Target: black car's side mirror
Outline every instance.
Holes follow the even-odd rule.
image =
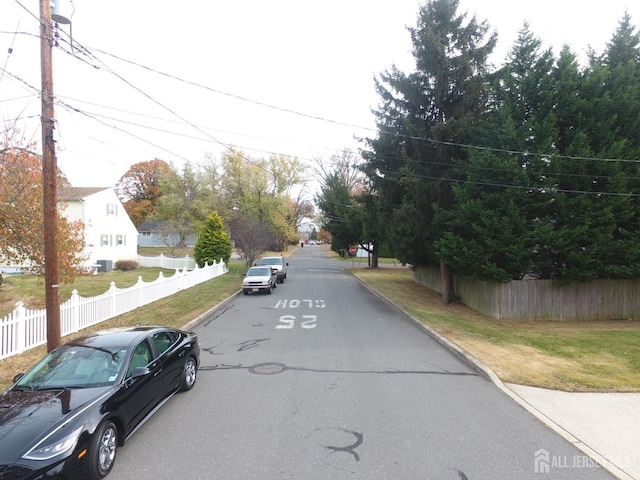
[[[145,367],[135,367],[132,372],[132,373],[131,377],[134,378],[141,377],[149,374],[150,372],[149,368]]]
[[[22,373],[18,373],[18,374],[14,376],[13,381],[15,383],[16,383],[26,374]]]

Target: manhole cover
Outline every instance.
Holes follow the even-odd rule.
[[[249,369],[250,372],[255,374],[268,375],[280,373],[287,369],[286,365],[278,363],[263,363],[254,366]]]

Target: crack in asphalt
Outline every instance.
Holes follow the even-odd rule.
[[[263,339],[247,340],[247,341],[236,344],[233,345],[235,346],[239,346],[239,347],[236,352],[240,352],[249,349],[258,347],[260,344],[264,342],[270,340],[267,338],[261,338]]]
[[[268,338],[262,338],[256,339],[249,340],[235,344],[232,344],[232,347],[238,347],[235,352],[241,352],[249,349],[258,347],[264,342],[271,340]],[[220,343],[210,347],[202,348],[202,351],[206,352],[212,355],[222,355],[229,352],[216,352],[215,349],[216,349],[224,344],[226,340],[225,340]]]
[[[353,431],[344,429],[340,429],[344,432],[353,435],[357,440],[351,445],[343,447],[329,446],[325,446],[326,449],[332,450],[333,453],[338,452],[343,452],[350,453],[358,463],[360,459],[359,454],[354,450],[363,443],[363,434],[358,432]]]
[[[219,313],[208,320],[202,325],[205,327],[206,327],[222,315],[235,306],[235,304],[233,304],[229,306],[220,311]]]
[[[459,476],[460,480],[469,480],[467,476],[461,471],[457,469],[455,469]]]
[[[251,373],[263,375],[270,375],[284,372],[289,370],[296,371],[302,371],[318,373],[336,373],[359,374],[408,374],[431,375],[471,376],[477,377],[479,374],[472,372],[458,372],[430,370],[403,370],[395,369],[373,370],[349,370],[319,369],[303,367],[294,367],[275,362],[267,362],[253,365],[231,364],[201,365],[198,370],[210,371],[219,370],[247,370]]]

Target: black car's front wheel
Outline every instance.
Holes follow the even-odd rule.
[[[98,426],[92,438],[89,454],[89,477],[93,480],[99,480],[108,475],[114,465],[117,451],[117,441],[118,435],[117,428],[114,423],[107,421]]]
[[[181,391],[187,391],[191,389],[195,385],[197,374],[197,363],[193,357],[188,357],[185,364],[183,374],[183,379],[181,389]]]

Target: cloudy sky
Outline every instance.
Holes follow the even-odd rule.
[[[374,135],[372,110],[378,103],[373,77],[394,65],[405,71],[412,71],[411,43],[406,27],[415,25],[419,6],[425,2],[417,0],[212,0],[109,0],[65,0],[73,3],[72,25],[60,25],[59,47],[54,49],[53,67],[58,165],[75,186],[113,186],[133,163],[160,158],[180,167],[184,162],[201,163],[207,154],[219,157],[233,145],[254,159],[276,154],[296,156],[306,163],[327,159],[346,147],[356,151],[360,144],[354,138]],[[580,0],[460,0],[461,9],[488,21],[500,36],[493,62],[500,65],[526,19],[545,45],[557,51],[566,42],[581,59],[589,46],[601,53],[627,9],[635,25],[640,25],[640,1],[612,0],[597,3]],[[15,122],[26,140],[40,141],[40,54],[37,0],[0,0],[0,129]]]

